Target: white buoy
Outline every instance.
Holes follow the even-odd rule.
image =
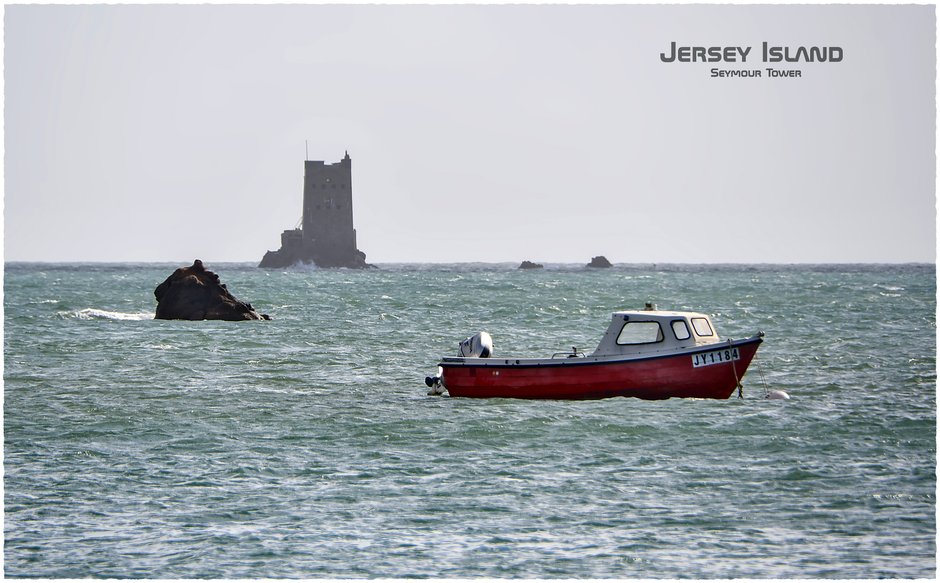
[[[790,396],[785,391],[779,390],[774,390],[768,392],[765,396],[766,399],[770,399],[789,400]]]

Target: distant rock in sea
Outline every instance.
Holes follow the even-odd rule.
[[[545,267],[541,264],[536,263],[526,260],[524,260],[520,265],[518,269],[540,269]]]
[[[200,320],[226,320],[230,321],[271,319],[267,315],[256,312],[250,304],[236,299],[221,282],[218,275],[206,269],[201,260],[196,259],[191,267],[180,267],[155,289],[154,294],[158,303],[156,310],[155,319]]]
[[[612,266],[612,265],[606,257],[602,256],[595,256],[587,266],[587,267],[600,268],[608,268]]]

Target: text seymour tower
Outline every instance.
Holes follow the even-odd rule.
[[[327,164],[323,161],[305,161],[303,208],[301,228],[284,231],[281,236],[281,248],[277,251],[267,251],[259,267],[284,267],[299,263],[313,263],[321,267],[345,267],[360,268],[369,266],[365,261],[365,254],[356,248],[356,232],[353,226],[351,159],[347,151],[344,157],[339,163]]]

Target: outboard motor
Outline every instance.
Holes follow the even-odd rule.
[[[470,357],[487,358],[493,356],[493,342],[491,336],[486,332],[480,332],[460,342],[457,356],[462,357]],[[442,395],[444,391],[445,387],[443,383],[443,368],[438,366],[438,372],[437,376],[429,376],[425,378],[425,382],[429,389],[427,395]]]
[[[443,369],[439,365],[437,376],[430,376],[426,377],[425,382],[430,389],[427,394],[430,396],[439,396],[443,394],[444,390],[442,380]]]
[[[458,356],[463,357],[472,357],[487,358],[493,356],[493,342],[491,337],[487,332],[482,331],[466,339],[459,344]]]

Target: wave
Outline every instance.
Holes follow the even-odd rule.
[[[64,315],[84,320],[105,320],[136,321],[149,320],[154,318],[153,312],[143,312],[129,313],[104,310],[93,308],[86,308],[78,311],[65,313]]]

